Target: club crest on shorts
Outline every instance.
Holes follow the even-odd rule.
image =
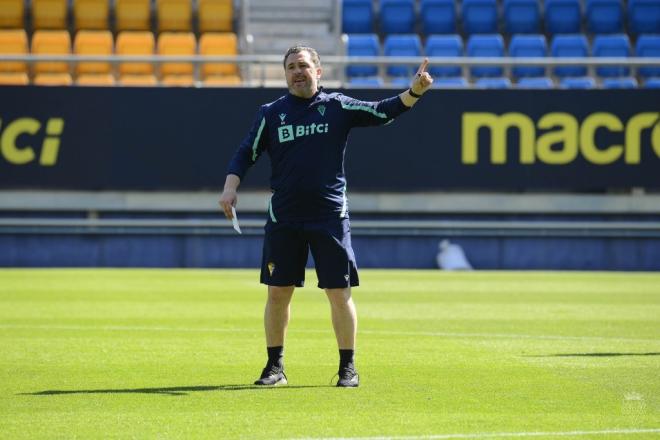
[[[267,265],[270,276],[272,276],[275,269],[275,264],[273,262],[269,262]]]
[[[347,275],[344,275],[345,280],[348,282],[350,277],[349,274],[345,274]]]

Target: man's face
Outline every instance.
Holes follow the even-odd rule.
[[[322,72],[321,68],[315,66],[308,51],[302,51],[298,53],[293,53],[288,56],[285,62],[285,75],[289,92],[294,95],[303,98],[311,98],[318,90],[318,83]]]

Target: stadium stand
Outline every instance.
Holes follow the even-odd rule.
[[[489,34],[498,32],[498,9],[497,0],[464,0],[462,3],[462,12],[463,30],[467,35],[476,34]]]
[[[649,78],[645,81],[644,86],[646,88],[660,88],[660,78],[656,78]]]
[[[232,0],[199,0],[198,9],[199,33],[212,32],[228,32],[233,31],[233,22],[234,12]]]
[[[214,56],[229,55],[236,55],[238,50],[237,45],[237,39],[235,34],[230,32],[218,33],[220,32],[207,32],[202,35],[199,42],[199,51],[200,55]],[[241,79],[238,66],[232,63],[203,63],[201,67],[201,78],[204,84],[217,86],[224,85],[237,85],[241,83]]]
[[[574,34],[572,35],[556,35],[553,39],[551,45],[551,53],[553,57],[563,58],[572,57],[587,57],[589,54],[589,44],[585,35],[581,34]],[[587,70],[585,66],[560,66],[554,68],[554,74],[559,77],[581,77],[587,75]]]
[[[21,29],[13,30],[0,30],[0,53],[19,55],[23,55],[28,54],[28,40],[27,33]],[[17,62],[5,61],[0,63],[0,84],[11,85],[27,85],[29,82],[27,62]]]
[[[75,30],[109,30],[109,13],[110,9],[109,4],[109,0],[74,0],[73,8],[74,26]]]
[[[189,0],[157,0],[156,14],[157,14],[158,29],[160,32],[171,31],[190,32],[192,29],[192,2]]]
[[[456,7],[453,0],[421,0],[420,7],[420,16],[422,33],[426,35],[437,34],[450,34],[455,33],[457,28],[456,23]]]
[[[419,35],[415,34],[409,34],[405,35],[388,35],[385,40],[384,45],[384,55],[396,57],[399,56],[421,56],[422,50],[421,41]],[[409,78],[415,71],[416,67],[405,65],[389,65],[386,70],[389,77],[404,77]]]
[[[378,38],[376,34],[354,34],[348,36],[347,53],[348,56],[378,56],[380,51]],[[378,67],[375,65],[348,65],[346,69],[346,74],[349,78],[358,77],[369,77],[378,75]]]
[[[623,5],[621,0],[586,0],[586,14],[587,30],[592,33],[618,33],[623,31]]]
[[[406,34],[413,33],[416,18],[413,0],[381,0],[380,5],[380,21],[381,31],[386,34]]]
[[[466,50],[469,57],[504,57],[504,42],[503,37],[499,34],[483,35],[479,34],[469,37]],[[486,66],[482,67],[471,67],[470,72],[473,77],[499,77],[503,75],[503,68],[496,66]]]
[[[31,10],[32,26],[34,30],[51,29],[55,29],[60,30],[67,29],[68,4],[67,0],[31,0]]]
[[[24,11],[24,0],[0,0],[0,28],[11,28],[16,29],[24,27],[25,14]]]
[[[660,2],[657,0],[629,0],[628,7],[629,31],[634,34],[649,33],[660,33]]]
[[[509,44],[509,55],[512,57],[546,57],[547,51],[547,43],[545,37],[539,34],[521,35],[519,34],[512,37]],[[514,78],[545,76],[545,67],[541,66],[516,66],[512,68],[512,74]]]
[[[579,0],[546,0],[545,5],[545,28],[548,33],[553,34],[566,33],[570,34],[579,33],[581,26],[581,5]]]
[[[115,29],[117,32],[126,31],[147,31],[151,29],[151,9],[150,0],[115,0]]]
[[[71,39],[68,31],[62,30],[40,30],[34,32],[31,44],[31,53],[38,55],[71,55]],[[42,61],[34,64],[34,83],[38,85],[68,85],[72,84],[72,80],[68,63],[56,61]]]
[[[540,9],[538,0],[504,0],[503,7],[504,28],[506,32],[510,34],[527,33],[540,33]]]
[[[381,87],[385,85],[381,77],[354,77],[350,78],[348,83],[350,87],[365,88],[370,88]]]
[[[624,34],[616,34],[612,35],[596,35],[593,41],[592,50],[594,57],[626,57],[630,56],[631,48],[630,42],[628,36]],[[619,66],[609,66],[605,67],[596,67],[596,74],[601,77],[617,77],[628,76],[630,72],[630,68]]]
[[[459,35],[432,35],[428,37],[425,47],[425,54],[430,57],[456,57],[463,56],[463,42]],[[461,76],[461,66],[431,66],[428,70],[433,77],[456,77]]]
[[[457,77],[449,78],[442,77],[440,78],[434,79],[433,86],[435,88],[469,88],[469,82],[463,77]]]
[[[342,26],[343,32],[348,34],[367,33],[373,33],[374,29],[373,23],[374,19],[373,4],[371,0],[343,0],[342,19]]]

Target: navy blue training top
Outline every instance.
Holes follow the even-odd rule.
[[[346,180],[344,170],[344,156],[348,134],[352,127],[384,125],[408,109],[397,96],[376,102],[365,102],[337,93],[326,93],[321,90],[308,100],[289,94],[260,107],[255,121],[248,135],[239,146],[228,166],[227,174],[234,174],[243,179],[249,167],[253,165],[265,150],[271,158],[271,174],[270,185],[273,193],[269,205],[269,214],[272,221],[308,221],[347,217]]]

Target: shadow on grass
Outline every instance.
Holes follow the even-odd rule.
[[[173,387],[151,388],[121,389],[106,389],[84,390],[48,390],[30,393],[20,393],[17,395],[47,396],[58,395],[81,394],[129,394],[133,393],[148,394],[158,394],[176,396],[184,396],[191,392],[220,391],[260,390],[261,390],[315,388],[321,388],[330,387],[330,385],[294,385],[278,386],[274,387],[270,386],[261,386],[241,384],[233,385],[218,385]]]
[[[611,357],[634,356],[660,356],[660,352],[637,353],[615,352],[596,352],[594,353],[567,353],[561,354],[539,355],[529,355],[525,357]]]

